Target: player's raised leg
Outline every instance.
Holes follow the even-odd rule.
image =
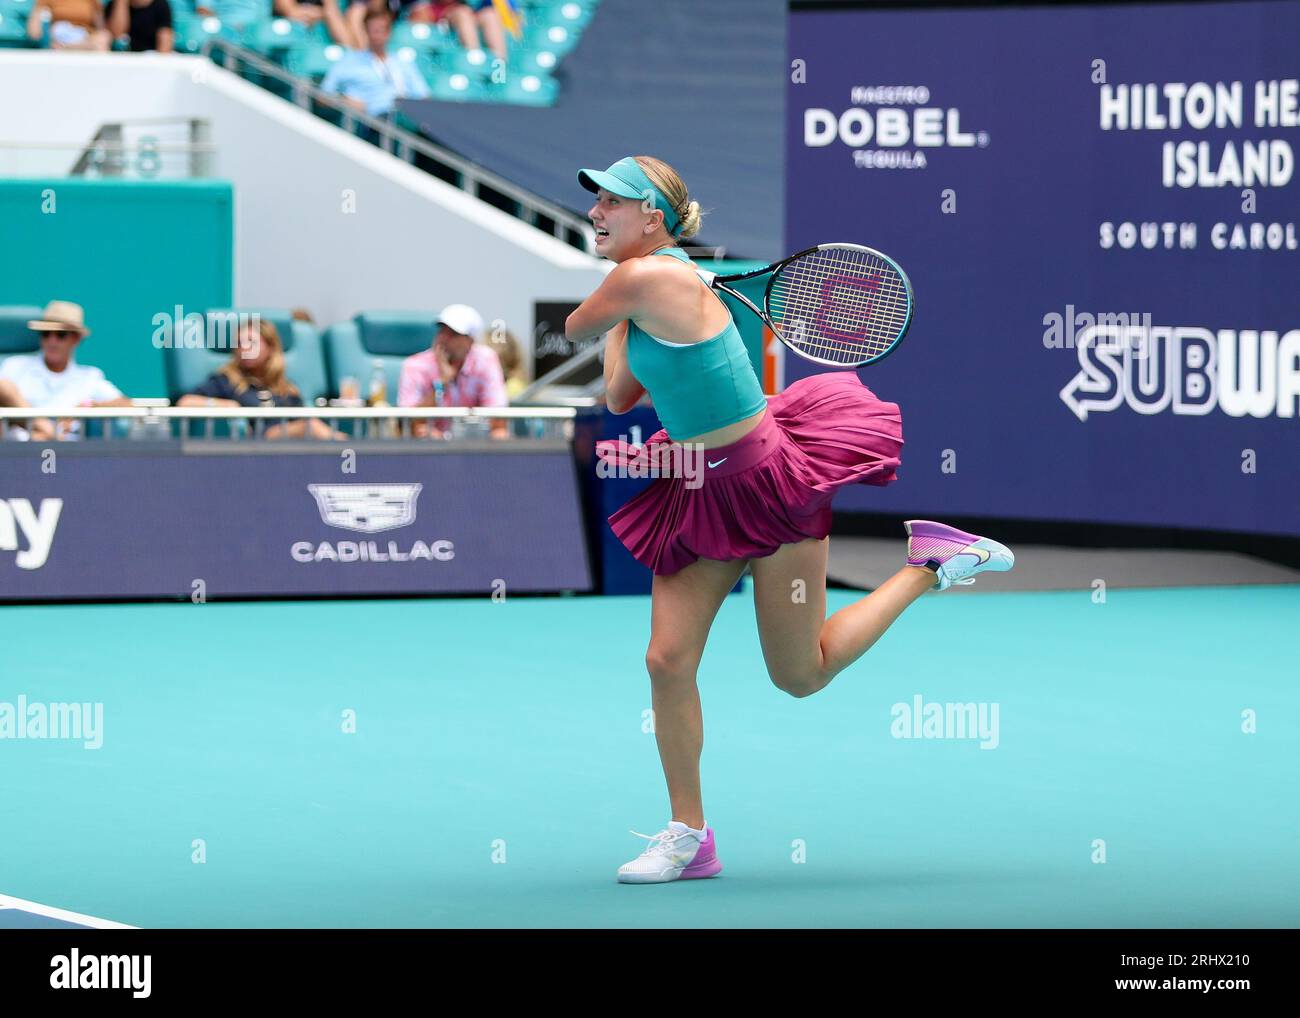
[[[761,645],[771,680],[778,688],[799,698],[824,688],[838,673],[858,659],[874,644],[906,607],[935,583],[936,573],[923,567],[905,567],[867,596],[826,618],[826,569],[829,539],[809,540],[783,546],[773,555],[751,561],[756,613]]]
[[[954,583],[972,583],[978,571],[1006,571],[1015,564],[1011,551],[997,542],[930,521],[909,521],[908,564],[869,594],[825,618],[825,585],[828,539],[806,541],[782,546],[774,555],[751,561],[755,590],[755,604],[761,643],[770,676],[776,686],[796,697],[807,696],[825,687],[835,676],[867,652],[909,605],[929,589],[945,589]]]

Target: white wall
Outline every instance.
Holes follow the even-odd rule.
[[[208,119],[216,149],[214,175],[234,182],[236,197],[235,301],[239,304],[308,308],[322,325],[348,317],[360,309],[435,309],[451,301],[474,304],[488,321],[499,318],[531,349],[532,300],[580,300],[593,290],[610,266],[563,243],[390,156],[199,57],[151,54],[78,54],[0,50],[0,142],[87,142],[103,122],[144,117],[182,116]],[[0,144],[0,171],[6,175],[56,175],[47,154],[39,168],[30,154],[20,161]],[[345,191],[354,195],[355,214],[344,213]],[[70,152],[58,164],[65,173],[74,158]]]

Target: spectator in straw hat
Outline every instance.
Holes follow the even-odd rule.
[[[0,365],[0,406],[47,408],[106,407],[129,406],[131,401],[106,378],[100,369],[78,364],[74,355],[77,347],[91,332],[85,325],[83,308],[75,303],[55,300],[47,305],[40,319],[29,321],[27,326],[40,336],[40,353],[11,356]],[[56,437],[54,427],[49,420],[39,419],[32,423],[32,437],[42,439]],[[71,422],[64,437],[73,437],[79,433],[79,422]]]

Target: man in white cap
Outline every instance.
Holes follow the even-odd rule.
[[[430,348],[406,358],[402,366],[398,392],[398,405],[404,407],[438,406],[481,407],[507,406],[508,400],[500,361],[494,350],[481,342],[484,332],[483,319],[475,309],[463,304],[453,304],[444,308],[437,318],[438,329]],[[508,437],[508,423],[499,419],[492,422],[492,437]],[[417,438],[429,434],[429,422],[415,421],[411,431]],[[446,435],[446,421],[433,421],[435,434]]]
[[[0,406],[48,408],[66,408],[108,406],[130,406],[130,400],[106,378],[100,369],[78,364],[74,355],[76,347],[91,333],[85,325],[83,308],[75,303],[55,300],[47,305],[41,318],[28,322],[28,327],[39,335],[40,353],[10,356],[0,364]],[[42,418],[31,421],[32,437],[42,441],[57,437],[52,422]],[[79,423],[74,423],[67,428],[63,437],[74,437],[80,433]],[[19,432],[15,437],[25,437]]]

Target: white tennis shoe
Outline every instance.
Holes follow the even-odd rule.
[[[713,831],[705,826],[703,836],[680,821],[671,821],[667,828],[652,836],[630,832],[651,842],[640,856],[618,868],[617,880],[623,883],[656,883],[716,876],[723,868],[717,857]]]

